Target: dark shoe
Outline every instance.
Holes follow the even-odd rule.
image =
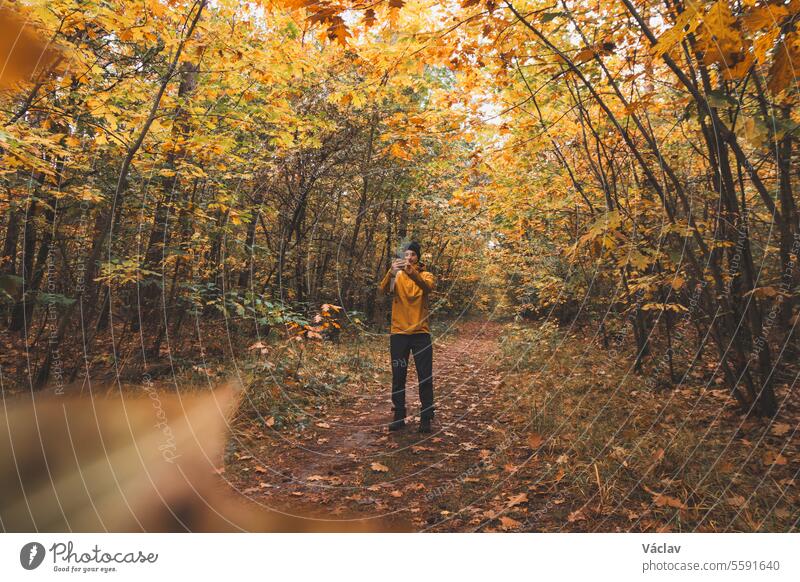
[[[432,429],[431,428],[431,416],[427,415],[420,417],[420,423],[418,431],[421,433],[431,433]]]
[[[405,425],[405,411],[395,411],[394,419],[389,425],[389,431],[397,431],[402,429]]]
[[[435,415],[435,408],[432,404],[430,407],[421,409],[420,414],[421,418],[423,416],[428,416],[432,422],[433,419],[434,421]]]

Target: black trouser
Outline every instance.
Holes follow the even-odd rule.
[[[419,382],[419,391],[422,415],[432,417],[433,413],[432,345],[430,333],[417,333],[413,334],[390,334],[390,349],[392,361],[392,397],[393,409],[397,414],[406,415],[405,398],[405,389],[409,357],[409,353],[413,353],[415,365]]]

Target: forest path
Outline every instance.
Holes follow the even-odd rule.
[[[306,518],[330,520],[376,519],[375,527],[420,531],[463,531],[532,528],[519,520],[528,515],[527,485],[522,488],[520,470],[533,455],[528,444],[507,434],[503,426],[504,412],[501,396],[502,373],[499,343],[501,324],[484,321],[459,322],[457,331],[440,342],[434,337],[434,388],[436,415],[430,435],[417,432],[419,403],[416,372],[409,363],[407,397],[410,419],[403,430],[389,433],[387,425],[391,417],[390,387],[381,382],[355,388],[351,398],[320,416],[305,430],[297,432],[269,430],[236,454],[237,459],[225,466],[226,479],[234,488],[263,507]],[[516,519],[507,516],[510,511],[517,514]],[[373,341],[387,340],[384,335]]]

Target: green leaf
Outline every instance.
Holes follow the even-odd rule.
[[[737,107],[739,104],[737,100],[723,92],[715,90],[707,92],[706,99],[711,107]]]
[[[23,279],[18,276],[10,274],[0,275],[0,290],[1,290],[11,297],[15,296],[17,294],[23,283]]]
[[[37,299],[38,303],[45,305],[56,305],[62,307],[66,307],[72,305],[77,300],[74,298],[68,297],[62,294],[52,293],[39,293]]]

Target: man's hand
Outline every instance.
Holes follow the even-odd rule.
[[[429,293],[432,291],[432,287],[428,282],[424,280],[415,264],[410,264],[410,263],[405,266],[404,270],[409,277],[422,289],[424,293]]]
[[[391,268],[392,274],[396,276],[399,271],[404,269],[407,265],[407,261],[404,259],[394,259],[392,263],[392,267]]]

